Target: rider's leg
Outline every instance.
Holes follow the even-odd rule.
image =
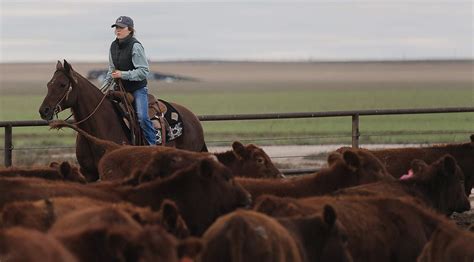
[[[150,145],[156,145],[156,131],[151,121],[148,117],[148,96],[147,98],[148,88],[144,87],[133,92],[135,108],[137,114],[138,120],[143,131],[145,138]]]

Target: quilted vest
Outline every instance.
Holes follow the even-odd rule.
[[[115,69],[122,71],[127,71],[131,70],[136,69],[133,64],[132,59],[132,55],[133,45],[136,43],[142,44],[135,38],[133,37],[129,37],[120,43],[118,39],[113,41],[110,48],[112,59]],[[147,86],[147,81],[146,79],[139,81],[131,81],[122,79],[123,86],[127,92],[133,93],[134,91]]]

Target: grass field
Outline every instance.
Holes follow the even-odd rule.
[[[198,115],[258,113],[309,112],[374,109],[463,107],[474,107],[474,82],[472,77],[473,61],[446,62],[334,63],[218,63],[205,62],[157,63],[152,65],[152,70],[189,76],[199,78],[200,82],[182,82],[168,83],[152,81],[149,85],[151,92],[163,99],[183,104]],[[351,117],[289,120],[237,121],[203,122],[207,143],[228,145],[232,140],[240,140],[263,144],[317,144],[350,142]],[[467,141],[470,134],[474,132],[474,113],[451,113],[395,116],[361,116],[360,121],[361,143],[422,143]],[[46,84],[54,70],[54,63],[42,64],[0,64],[2,74],[0,93],[0,121],[13,120],[39,120],[38,109],[46,92]],[[22,127],[14,129],[14,144],[16,148],[50,145],[74,145],[74,137],[71,131],[49,131],[47,127]],[[76,71],[84,75],[89,69],[102,68],[105,64],[72,64]],[[66,112],[59,116],[64,119],[70,114]],[[4,131],[0,130],[2,138]]]

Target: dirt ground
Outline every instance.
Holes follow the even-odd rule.
[[[150,64],[150,71],[193,77],[199,80],[195,82],[175,82],[171,84],[161,81],[150,81],[151,90],[165,91],[170,90],[220,90],[237,88],[287,90],[289,85],[293,88],[303,89],[332,88],[345,88],[349,83],[355,88],[358,84],[362,87],[409,87],[421,83],[428,83],[432,86],[444,86],[448,85],[452,88],[472,83],[472,72],[474,68],[472,61],[410,61],[388,62],[220,62],[213,61],[185,62],[154,62]],[[27,87],[29,94],[43,94],[46,85],[55,70],[56,62],[46,63],[12,63],[0,64],[0,92],[24,92]],[[77,63],[69,61],[75,70],[86,77],[88,71],[94,69],[107,69],[107,63]]]

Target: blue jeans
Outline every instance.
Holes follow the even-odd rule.
[[[148,89],[145,85],[145,87],[139,89],[133,92],[134,100],[134,104],[139,123],[141,127],[146,140],[150,145],[156,145],[156,131],[151,121],[148,116],[148,99],[147,95],[148,93]]]

